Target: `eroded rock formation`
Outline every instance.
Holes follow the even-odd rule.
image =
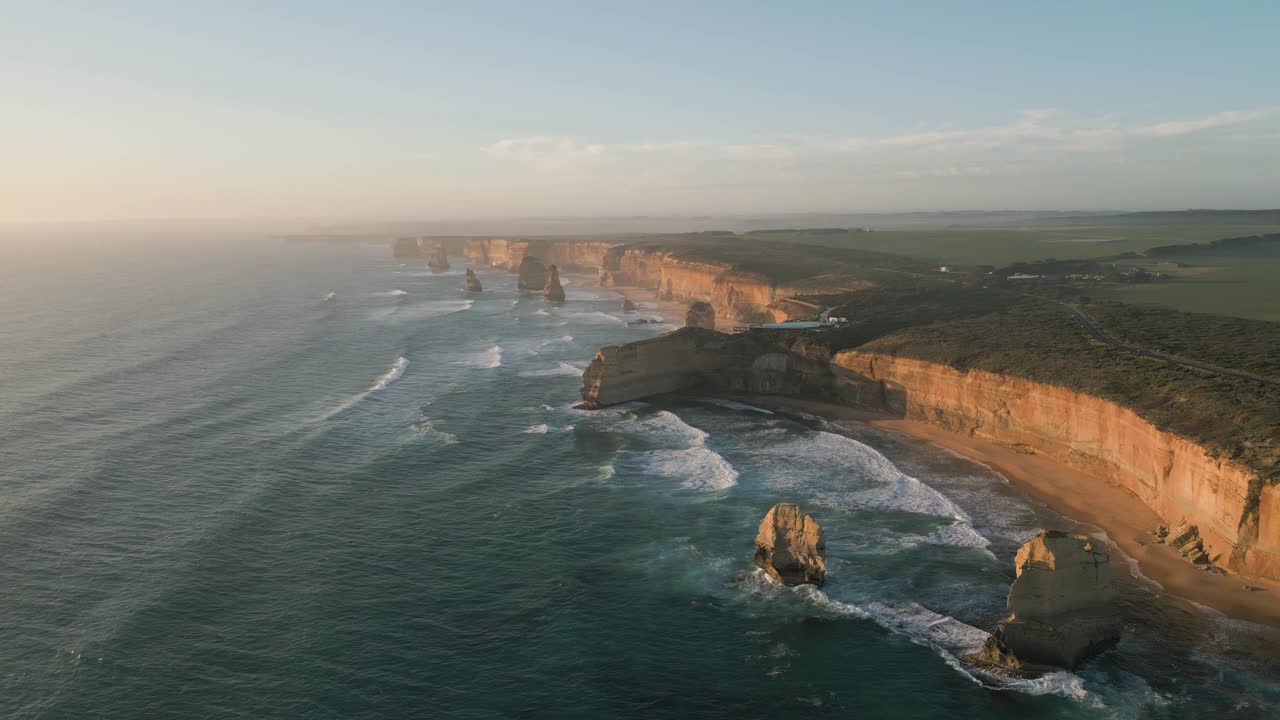
[[[431,251],[427,264],[428,268],[441,271],[450,269],[450,265],[447,254],[447,251],[443,243],[436,243]]]
[[[709,302],[694,302],[689,307],[686,313],[685,320],[685,326],[701,328],[712,330],[716,330],[716,314],[714,309]]]
[[[637,307],[634,302],[629,299],[624,298],[622,305],[623,312],[633,312],[637,311]]]
[[[1006,599],[1011,615],[999,624],[975,659],[979,662],[1017,670],[1034,670],[1041,666],[1073,668],[1084,659],[1111,646],[1118,640],[1120,627],[1114,601],[1111,557],[1100,542],[1085,536],[1056,531],[1043,531],[1025,543],[1018,551],[1015,562],[1017,576]]]
[[[469,292],[481,292],[483,289],[482,285],[475,273],[471,268],[466,268],[465,285],[465,289]]]
[[[584,373],[581,394],[584,408],[593,409],[660,394],[686,389],[700,383],[705,373],[722,369],[727,359],[725,349],[730,336],[699,328],[683,328],[666,334],[630,343],[601,347]]]
[[[556,265],[552,264],[547,269],[546,278],[543,293],[545,300],[552,302],[563,302],[566,296],[558,275],[558,269]]]
[[[821,586],[825,579],[825,564],[826,546],[824,532],[812,516],[804,513],[798,505],[791,503],[778,503],[771,508],[760,523],[756,537],[755,564],[775,580],[785,585],[815,584]]]
[[[517,287],[521,290],[536,290],[541,291],[545,289],[547,277],[547,267],[534,256],[524,256],[518,267],[518,276]]]
[[[421,257],[422,253],[418,243],[416,239],[411,237],[403,237],[397,239],[393,245],[393,256],[397,258],[416,258]]]

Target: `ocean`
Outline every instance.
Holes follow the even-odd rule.
[[[863,427],[699,396],[576,411],[580,374],[597,347],[673,329],[652,303],[625,314],[618,294],[571,275],[562,307],[516,290],[514,274],[480,268],[485,293],[463,294],[463,257],[444,274],[392,258],[386,246],[211,237],[199,242],[9,242],[0,254],[0,718],[1274,718],[1280,703],[1280,662],[1275,633],[1172,599],[1141,576],[1121,578],[1122,643],[1075,671],[1022,680],[978,673],[960,661],[1003,615],[1017,545],[1042,528],[1082,529],[1020,493],[989,469],[917,440]],[[826,528],[829,580],[822,589],[774,587],[752,569],[753,540],[760,517],[777,501],[797,501]]]

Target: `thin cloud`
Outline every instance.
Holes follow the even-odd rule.
[[[1280,108],[1265,108],[1245,111],[1229,111],[1194,119],[1159,123],[1138,128],[1135,133],[1139,135],[1154,137],[1173,137],[1203,130],[1234,126],[1253,121],[1277,112]]]

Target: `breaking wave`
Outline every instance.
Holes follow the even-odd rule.
[[[645,441],[677,447],[639,451],[637,455],[648,472],[670,479],[679,481],[682,487],[693,490],[708,492],[725,490],[737,484],[739,473],[723,456],[705,445],[709,434],[689,424],[670,411],[660,410],[654,413],[628,419],[613,426],[612,430],[641,436]]]
[[[322,302],[333,302],[336,298],[336,292],[329,292],[323,298]]]
[[[388,371],[378,379],[368,392],[372,393],[381,391],[400,378],[409,366],[410,362],[406,357],[400,356]]]
[[[464,300],[441,300],[410,304],[402,302],[392,307],[380,308],[371,313],[371,317],[374,321],[397,323],[409,321],[416,321],[465,311],[470,309],[474,304],[475,300],[468,299]]]
[[[1080,677],[1065,670],[1029,678],[981,670],[965,662],[963,658],[978,652],[989,637],[987,632],[913,602],[897,605],[876,601],[860,606],[832,599],[813,585],[795,587],[795,592],[822,609],[840,615],[870,620],[890,631],[908,637],[913,641],[935,651],[945,663],[974,683],[993,690],[1010,690],[1032,695],[1054,694],[1079,701],[1089,696]],[[755,574],[765,577],[758,569]]]
[[[554,426],[544,423],[531,426],[522,432],[525,434],[544,434],[569,432],[574,429],[574,425],[560,426]]]
[[[525,377],[581,376],[585,369],[567,362],[561,361],[556,367],[538,370],[521,371],[517,375]]]
[[[476,354],[469,357],[460,363],[469,367],[484,369],[490,369],[502,366],[503,354],[503,349],[499,344],[494,344],[484,351]]]
[[[785,429],[768,429],[752,434],[759,439],[752,452],[768,459],[778,470],[770,475],[770,483],[785,487],[801,487],[820,503],[842,510],[863,509],[897,511],[948,519],[950,523],[919,539],[923,543],[962,547],[987,548],[991,542],[974,529],[971,517],[948,497],[929,485],[904,473],[889,459],[871,447],[846,436],[821,430],[811,430],[798,434]],[[815,483],[814,475],[829,474],[832,467],[842,470],[841,475],[825,483]],[[781,437],[782,442],[768,442]]]

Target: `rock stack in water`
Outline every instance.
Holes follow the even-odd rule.
[[[518,268],[518,290],[545,290],[547,267],[534,256],[524,256]]]
[[[547,270],[545,284],[543,290],[544,297],[547,301],[556,302],[564,302],[566,295],[559,279],[557,266],[552,263]]]
[[[393,256],[397,258],[412,258],[421,257],[422,254],[418,243],[416,239],[411,237],[403,237],[396,240],[393,246]]]
[[[1017,575],[1006,601],[1011,615],[999,624],[976,658],[978,662],[1020,671],[1033,670],[1043,666],[1073,668],[1084,659],[1113,645],[1119,639],[1119,621],[1114,605],[1115,592],[1112,585],[1110,556],[1098,541],[1085,536],[1056,531],[1043,531],[1025,543],[1018,551],[1015,561]]]
[[[432,251],[427,263],[428,268],[441,271],[450,269],[450,264],[447,256],[447,252],[443,243],[437,243]]]
[[[685,327],[697,327],[712,330],[716,329],[715,309],[708,302],[695,302],[689,306],[686,314],[685,323]]]
[[[467,268],[465,272],[465,289],[469,292],[481,292],[483,288],[475,273],[471,268]]]
[[[622,305],[623,312],[633,312],[637,311],[637,306],[630,299],[624,298]]]
[[[810,515],[804,513],[797,504],[789,503],[778,503],[771,508],[760,523],[756,540],[755,564],[775,580],[785,585],[815,584],[822,585],[825,579],[825,539],[822,529]]]

